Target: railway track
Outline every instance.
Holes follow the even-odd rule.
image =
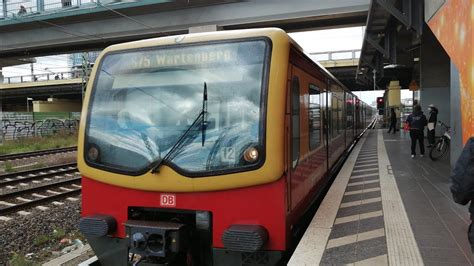
[[[45,150],[30,152],[20,153],[14,154],[0,155],[0,161],[6,161],[11,160],[28,158],[33,157],[46,155],[60,153],[75,151],[77,150],[77,147],[64,147],[66,148],[61,148],[55,149]]]
[[[0,195],[0,217],[27,209],[37,206],[38,207],[43,204],[81,194],[80,177],[73,177],[65,180],[57,181],[51,183],[43,184],[19,190],[12,190]],[[53,175],[57,176],[77,171],[75,164],[70,164],[66,165],[56,166],[56,169],[52,169],[53,167],[44,168],[24,172],[30,172],[31,175],[23,178],[16,178],[11,180],[11,174],[8,175],[9,177],[5,179],[5,175],[0,176],[0,188],[4,188],[7,184],[11,185],[14,182],[24,182],[26,178],[31,181]],[[47,172],[43,171],[46,169],[50,171]],[[36,175],[32,173],[36,170]]]
[[[12,173],[0,175],[0,188],[4,186],[11,186],[22,183],[36,181],[50,177],[63,175],[72,174],[78,171],[77,166],[76,168],[76,163],[72,163],[68,164],[64,164],[55,166],[52,166],[36,169],[24,171]]]

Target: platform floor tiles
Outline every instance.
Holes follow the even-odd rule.
[[[382,207],[378,160],[377,143],[377,131],[370,131],[366,141],[361,149],[352,172],[339,209],[322,259],[321,264],[327,265],[353,264],[358,265],[384,265],[388,264],[387,255],[387,245]]]
[[[468,205],[462,206],[453,202],[450,190],[450,182],[449,178],[451,171],[449,155],[438,161],[431,161],[428,156],[410,158],[410,141],[407,133],[388,134],[384,131],[383,136],[384,142],[398,187],[422,258],[425,265],[473,265],[474,261],[466,233],[470,223]],[[427,148],[424,155],[428,155],[429,150]]]

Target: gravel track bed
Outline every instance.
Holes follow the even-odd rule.
[[[13,252],[24,255],[30,253],[34,253],[31,257],[32,260],[39,263],[52,259],[51,254],[51,247],[47,244],[36,246],[35,241],[39,236],[50,235],[56,229],[63,229],[66,233],[77,232],[80,216],[80,212],[81,200],[76,201],[62,200],[63,205],[57,206],[50,204],[45,205],[51,209],[46,211],[42,211],[35,209],[29,209],[30,215],[23,216],[18,214],[8,216],[14,219],[7,221],[0,221],[0,265],[5,265]],[[53,243],[57,243],[59,240],[52,240]]]
[[[4,187],[0,187],[0,195],[2,195],[16,191],[18,191],[36,187],[40,187],[45,185],[48,184],[69,180],[80,177],[80,174],[69,174],[72,176],[62,176],[62,178],[50,177],[49,179],[51,180],[43,180],[45,179],[37,180],[41,182],[40,183],[32,182],[24,183],[24,185],[22,185],[18,184],[14,185],[15,189],[12,189]],[[67,188],[73,188],[69,185],[58,185],[58,187],[49,188],[53,190],[58,190],[58,192],[60,192],[59,187],[63,186]],[[27,194],[28,198],[31,198],[31,196]],[[36,193],[41,194],[41,191]],[[80,184],[80,181],[78,181],[78,184]]]
[[[77,151],[72,151],[70,152],[60,153],[40,156],[27,158],[8,161],[4,161],[0,162],[0,174],[5,174],[5,167],[7,163],[13,168],[13,172],[22,171],[30,169],[38,168],[57,165],[61,164],[72,163],[76,161]],[[26,166],[24,167],[18,167],[20,166]]]

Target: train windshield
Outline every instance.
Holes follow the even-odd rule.
[[[90,101],[86,130],[84,155],[87,163],[91,166],[134,175],[142,174],[150,170],[152,164],[166,156],[167,160],[163,163],[188,176],[210,175],[216,173],[232,172],[255,168],[262,163],[262,159],[246,160],[244,153],[250,149],[263,152],[264,99],[270,47],[266,40],[250,40],[244,41],[175,46],[142,50],[134,50],[106,55],[100,63]],[[191,126],[203,108],[203,87],[206,83],[206,108],[205,125]],[[170,155],[165,156],[179,140],[179,144]],[[180,140],[187,130],[186,137]]]

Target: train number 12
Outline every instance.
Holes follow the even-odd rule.
[[[221,160],[228,163],[234,163],[235,161],[235,148],[233,147],[225,147],[222,151],[221,156]]]

